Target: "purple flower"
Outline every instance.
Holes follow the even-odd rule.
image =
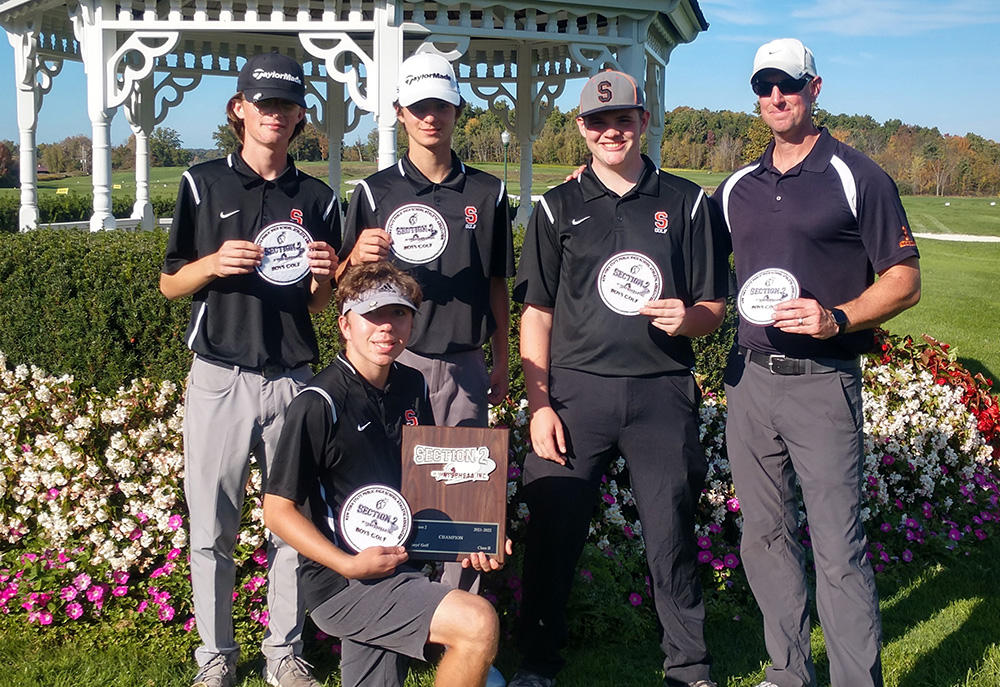
[[[880,527],[880,529],[883,533],[887,533],[891,531],[892,529],[891,525],[888,523],[882,523]]]
[[[716,571],[721,570],[725,567],[722,560],[716,558],[711,561],[711,565]]]
[[[949,532],[949,539],[956,541],[961,540],[962,534],[957,528],[952,528]]]
[[[602,496],[602,500],[609,505],[613,505],[617,502],[614,496],[610,494],[605,494]]]
[[[718,524],[713,522],[709,526],[709,531],[713,534],[718,534],[722,531],[722,527]]]
[[[890,455],[887,454],[882,457],[882,461],[883,465],[889,466],[893,464],[895,459]]]
[[[867,477],[867,481],[868,485],[873,487],[877,485],[877,479],[874,475],[870,475]]]
[[[723,560],[725,567],[732,569],[737,567],[740,562],[738,558],[735,554],[730,553],[725,556]]]
[[[629,599],[632,606],[637,607],[642,604],[642,598],[640,594],[634,592],[630,594]]]
[[[706,536],[698,538],[697,542],[698,546],[702,549],[710,549],[712,545],[712,542],[710,538]]]
[[[920,525],[919,524],[915,519],[911,518],[907,518],[905,521],[905,526],[909,528],[916,528]]]
[[[629,525],[623,525],[623,531],[627,539],[634,539],[634,533],[632,529]]]
[[[712,560],[712,552],[705,550],[698,552],[698,561],[701,563],[707,563]]]
[[[980,540],[985,540],[987,536],[985,532],[983,530],[979,529],[975,529],[974,532],[975,536]]]
[[[913,559],[913,553],[908,549],[906,549],[902,552],[901,557],[904,562],[911,562]]]

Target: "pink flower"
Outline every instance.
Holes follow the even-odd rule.
[[[45,610],[40,613],[39,620],[40,625],[48,625],[52,624],[53,620],[53,616],[51,612],[47,610]]]
[[[174,548],[169,551],[167,555],[168,561],[172,561],[177,559],[180,555],[181,552],[179,548]]]
[[[266,566],[267,562],[267,556],[265,548],[259,548],[253,552],[252,559],[259,565]]]
[[[580,576],[589,582],[593,582],[593,575],[589,570],[585,569],[580,569]]]
[[[958,529],[953,528],[949,532],[949,538],[955,541],[961,540],[962,534]]]
[[[183,523],[183,519],[181,515],[175,514],[170,517],[167,524],[168,529],[172,530],[176,530],[181,527]]]
[[[91,582],[90,576],[85,573],[81,573],[74,578],[74,586],[80,591],[84,591],[90,586]]]
[[[89,588],[86,593],[87,599],[95,603],[103,599],[104,594],[104,590],[102,586],[98,585],[94,585]]]
[[[730,553],[725,556],[723,560],[725,567],[732,569],[737,567],[740,562],[738,558],[735,554]]]
[[[315,634],[315,639],[318,641],[323,641],[329,638],[330,637],[326,633],[321,630],[317,630]]]
[[[613,505],[617,502],[614,496],[610,494],[605,494],[602,496],[602,500],[609,505]]]
[[[113,588],[111,592],[113,596],[118,597],[125,596],[128,592],[128,588],[124,585],[120,585]]]
[[[262,626],[267,627],[269,623],[269,611],[265,611],[261,613],[259,622]]]
[[[711,561],[711,565],[716,571],[721,570],[725,567],[722,560],[716,558]]]
[[[722,527],[718,524],[713,522],[709,525],[709,529],[710,533],[714,534],[718,534],[722,531]]]
[[[640,594],[632,592],[629,597],[629,600],[632,606],[637,607],[642,604],[642,598]]]
[[[192,616],[184,623],[183,628],[186,632],[191,632],[195,628],[196,622],[195,618],[196,617]]]
[[[516,479],[521,476],[521,472],[520,468],[516,465],[511,464],[508,468],[508,479]]]
[[[895,459],[894,460],[893,456],[887,454],[883,456],[882,461],[883,465],[889,466],[893,464]]]
[[[66,612],[67,616],[74,620],[80,618],[83,613],[83,608],[81,604],[77,603],[71,603],[66,606]]]
[[[62,588],[60,595],[61,600],[71,601],[76,598],[78,592],[76,588],[72,586]]]
[[[139,604],[137,608],[137,613],[141,613],[140,614],[144,612],[148,606],[148,601],[144,600],[139,603]]]
[[[129,578],[129,574],[124,571],[115,571],[112,576],[113,581],[121,585],[127,584]]]
[[[57,498],[59,494],[59,490],[54,488],[50,488],[47,493],[48,500],[53,500]]]
[[[623,527],[623,531],[627,539],[634,539],[634,533],[632,529],[628,524]]]
[[[891,531],[892,529],[891,525],[888,523],[883,523],[880,525],[880,529],[883,533],[887,533]]]
[[[175,614],[175,610],[172,606],[168,605],[162,605],[159,610],[158,614],[159,620],[166,622],[172,620]]]
[[[149,521],[149,517],[144,513],[141,512],[136,515],[137,520],[142,524],[144,524]]]
[[[130,541],[136,541],[142,537],[142,529],[139,527],[135,527],[129,535]]]
[[[726,506],[728,511],[733,512],[738,512],[740,509],[739,499],[736,497],[732,497],[726,501]]]

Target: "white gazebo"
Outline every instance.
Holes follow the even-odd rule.
[[[87,83],[87,113],[92,126],[94,206],[90,230],[115,228],[111,207],[111,120],[121,107],[136,137],[136,203],[132,214],[147,229],[153,222],[149,193],[148,136],[172,108],[207,75],[236,75],[246,56],[274,49],[301,61],[306,72],[310,119],[329,136],[329,182],[338,189],[343,135],[355,128],[362,113],[373,112],[379,130],[379,167],[395,163],[395,115],[392,107],[399,65],[407,54],[435,50],[455,63],[460,80],[500,115],[506,128],[521,147],[521,189],[531,189],[531,148],[549,112],[569,79],[587,77],[608,66],[633,74],[643,83],[652,117],[647,135],[650,150],[659,150],[663,127],[665,69],[674,46],[691,41],[708,26],[696,0],[618,0],[610,6],[600,2],[505,0],[441,0],[426,2],[393,0],[39,0],[0,0],[0,21],[15,52],[21,193],[19,225],[24,231],[38,224],[35,134],[38,113],[66,59],[83,62]],[[517,219],[525,222],[529,208],[525,201]]]

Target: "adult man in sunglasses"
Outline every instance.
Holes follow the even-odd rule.
[[[239,648],[234,637],[232,612],[235,577],[234,553],[252,454],[266,477],[282,427],[285,408],[312,375],[310,363],[318,362],[318,347],[310,316],[329,304],[340,236],[340,210],[337,195],[324,183],[297,170],[287,150],[305,124],[305,89],[303,69],[294,60],[277,52],[250,57],[239,74],[236,93],[227,104],[228,123],[242,143],[239,149],[225,158],[196,165],[183,174],[160,281],[162,294],[172,299],[193,295],[191,320],[184,340],[195,354],[188,382],[184,419],[185,491],[189,513],[192,585],[197,628],[203,643],[194,653],[200,668],[193,687],[227,687],[235,683]],[[266,681],[280,687],[318,687],[301,656],[304,612],[297,589],[298,553],[273,536],[269,542],[268,600],[269,622],[263,642]]]
[[[883,684],[880,658],[881,626],[875,583],[861,517],[861,486],[864,450],[860,355],[873,346],[873,328],[918,302],[920,293],[918,254],[894,183],[874,162],[815,126],[811,114],[822,85],[812,53],[796,39],[779,39],[761,46],[755,57],[751,85],[758,96],[762,118],[775,137],[760,159],[726,179],[712,198],[721,208],[731,233],[738,285],[739,335],[726,371],[728,454],[744,520],[741,552],[750,583],[764,616],[766,645],[772,662],[760,687],[811,687],[817,683],[810,651],[810,623],[804,549],[798,538],[797,478],[806,508],[816,568],[816,597],[834,687],[863,687]]]

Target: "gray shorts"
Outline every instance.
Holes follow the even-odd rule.
[[[488,395],[491,388],[483,350],[476,349],[463,352],[429,356],[406,350],[397,358],[398,362],[416,369],[422,373],[428,385],[435,422],[438,426],[455,426],[486,427],[488,423]]]
[[[343,687],[395,687],[404,683],[409,658],[424,659],[431,621],[437,608],[451,589],[417,572],[404,571],[387,578],[372,580],[349,580],[348,586],[320,605],[309,615],[320,630],[342,639],[341,675]]]

